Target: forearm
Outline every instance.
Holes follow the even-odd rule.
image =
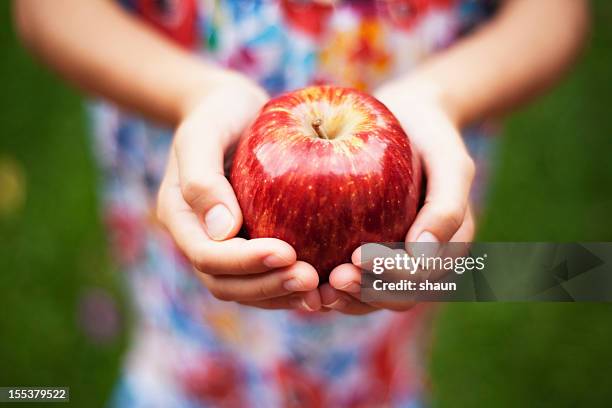
[[[86,91],[110,100],[126,108],[171,125],[177,123],[197,95],[212,87],[225,73],[202,62],[129,15],[109,0],[55,0],[51,1],[29,0],[16,0],[14,5],[16,25],[23,40],[29,48],[64,77]]]
[[[503,113],[530,99],[556,82],[572,63],[582,47],[588,31],[588,0],[507,0],[497,16],[493,21],[445,52],[427,62],[411,76],[411,80],[418,78],[425,81],[416,81],[432,84],[435,93],[453,120],[460,126]]]

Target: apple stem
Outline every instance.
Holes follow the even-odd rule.
[[[319,138],[324,139],[330,140],[330,139],[325,131],[322,127],[322,121],[319,117],[311,123],[312,127],[316,133]]]

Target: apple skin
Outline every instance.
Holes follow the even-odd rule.
[[[270,100],[262,109],[259,116],[244,133],[236,149],[230,179],[243,214],[245,228],[250,238],[274,237],[287,242],[295,248],[298,258],[314,266],[324,282],[334,267],[350,261],[351,253],[364,242],[402,242],[415,218],[419,201],[421,176],[420,162],[406,134],[393,114],[380,102],[371,96],[353,89],[330,86],[319,86],[301,89]],[[320,133],[315,130],[320,122]]]

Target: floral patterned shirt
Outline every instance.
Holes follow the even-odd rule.
[[[331,313],[310,314],[288,311],[265,311],[216,300],[199,284],[191,269],[154,221],[155,198],[173,133],[100,101],[91,105],[93,142],[102,172],[102,192],[104,215],[116,257],[125,272],[137,316],[132,345],[124,365],[124,374],[112,401],[112,405],[136,407],[188,407],[211,406],[236,407],[271,407],[280,406],[325,407],[419,406],[427,392],[422,362],[428,347],[417,340],[423,333],[421,322],[425,312],[419,308],[407,313],[377,312],[360,318]],[[368,90],[382,82],[407,71],[429,55],[448,46],[493,14],[497,1],[485,0],[370,0],[334,1],[292,0],[120,0],[121,6],[182,46],[215,64],[240,71],[259,82],[272,95],[315,83],[331,83]],[[483,150],[479,131],[466,135],[467,145]]]

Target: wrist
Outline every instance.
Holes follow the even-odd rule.
[[[439,82],[429,77],[426,72],[419,72],[417,71],[395,81],[394,85],[403,100],[403,103],[414,106],[424,104],[435,107],[445,115],[449,122],[459,129],[466,125],[466,119],[463,111],[452,99],[449,94]]]
[[[179,122],[182,121],[193,112],[200,103],[212,94],[216,93],[225,88],[234,87],[238,87],[242,89],[246,92],[256,92],[263,93],[260,87],[248,78],[239,73],[232,71],[214,67],[207,66],[198,72],[198,77],[192,81],[192,86],[185,92],[178,105],[178,114]]]

